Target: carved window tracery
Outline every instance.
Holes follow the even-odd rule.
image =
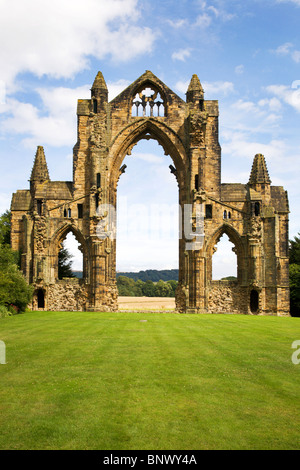
[[[164,100],[158,90],[153,86],[148,85],[144,87],[134,95],[132,102],[132,116],[137,117],[165,117],[165,104]]]

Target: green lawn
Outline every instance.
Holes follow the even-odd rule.
[[[0,320],[0,339],[6,343],[6,365],[0,364],[0,449],[71,449],[136,450],[267,449],[300,449],[300,366],[292,363],[292,342],[300,339],[300,319],[235,315],[182,315],[171,313],[129,313],[31,312]]]

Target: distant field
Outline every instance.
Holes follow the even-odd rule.
[[[131,310],[135,311],[142,310],[175,310],[175,299],[166,297],[125,297],[119,296],[118,298],[119,310]]]
[[[159,450],[241,449],[300,449],[300,365],[292,362],[293,342],[300,339],[300,319],[238,315],[198,315],[145,312],[141,313],[53,312],[31,312],[0,319],[0,339],[6,346],[6,364],[0,364],[0,449],[14,450],[21,449]]]

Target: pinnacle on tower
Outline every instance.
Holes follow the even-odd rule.
[[[190,102],[198,100],[203,100],[204,98],[204,91],[200,81],[197,75],[195,74],[194,73],[191,80],[186,94],[187,102]]]
[[[98,99],[100,105],[100,102],[107,101],[108,99],[108,89],[102,73],[99,71],[95,79],[91,89],[91,93],[92,97]]]
[[[30,180],[32,182],[37,182],[39,183],[44,182],[50,180],[48,169],[45,156],[44,150],[42,146],[38,146],[31,175]]]
[[[103,76],[102,72],[99,71],[94,81],[92,88],[92,90],[100,89],[105,90],[107,90],[107,86]]]
[[[251,171],[249,182],[248,184],[270,184],[271,182],[269,176],[265,159],[263,155],[261,154],[256,154],[254,158],[254,159]]]

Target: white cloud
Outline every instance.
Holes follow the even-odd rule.
[[[191,53],[190,49],[188,48],[184,49],[181,49],[176,52],[175,51],[172,55],[172,59],[175,60],[185,61],[186,59],[186,58],[190,57]]]
[[[286,103],[293,107],[296,111],[300,112],[300,88],[295,88],[289,87],[285,85],[271,85],[265,88],[268,92],[273,94]]]
[[[283,44],[277,47],[277,48],[274,52],[279,55],[286,55],[290,54],[291,50],[291,49],[293,46],[293,44],[289,42],[287,42]]]
[[[221,94],[225,96],[234,92],[234,86],[232,82],[226,81],[217,81],[215,82],[203,82],[203,85],[204,91],[206,95],[204,96],[210,96],[212,100],[213,99],[219,95]]]
[[[168,19],[167,22],[170,26],[176,29],[178,29],[182,27],[187,25],[188,21],[187,19],[183,19],[173,20]]]
[[[295,49],[293,43],[287,42],[283,44],[277,47],[278,48],[274,51],[273,52],[277,55],[286,56],[290,56],[295,63],[299,63],[300,61],[300,51]]]
[[[203,13],[203,14],[197,16],[196,21],[194,25],[195,26],[205,29],[206,28],[211,24],[212,18],[207,13]]]
[[[234,86],[232,82],[224,81],[225,82],[219,81],[214,82],[203,82],[202,84],[205,94],[205,99],[216,99],[220,94],[224,96],[234,92]],[[190,80],[185,81],[178,81],[175,85],[175,89],[181,93],[185,94],[189,86]]]
[[[9,86],[19,72],[31,72],[40,77],[47,75],[57,78],[64,77],[72,77],[78,72],[88,68],[90,55],[100,59],[108,57],[118,61],[127,61],[137,56],[151,51],[155,38],[155,34],[150,28],[137,25],[139,17],[139,5],[138,0],[89,0],[84,1],[78,0],[26,0],[1,0],[0,5],[0,42],[6,46],[0,49],[1,71],[1,79]]]
[[[30,103],[24,103],[20,102],[15,99],[8,98],[5,105],[0,106],[3,114],[1,125],[1,133],[6,134],[4,133],[27,136],[23,139],[23,145],[28,148],[36,148],[37,145],[45,145],[54,147],[67,146],[73,146],[76,141],[76,118],[77,103],[78,99],[86,99],[90,98],[90,93],[91,84],[73,88],[62,87],[44,88],[38,88],[36,91],[42,101],[42,107],[38,108]],[[111,100],[128,86],[129,82],[125,80],[119,80],[107,84],[109,92],[109,99]]]
[[[161,157],[157,155],[150,153],[143,153],[133,152],[133,157],[143,161],[155,164],[159,164],[159,165],[163,164],[163,161]]]
[[[259,101],[258,104],[261,108],[267,108],[271,110],[272,111],[278,111],[282,108],[281,103],[277,98],[273,98],[269,99],[268,98],[264,98]]]
[[[124,79],[120,79],[115,82],[107,82],[108,92],[108,98],[110,102],[112,100],[117,96],[130,85],[130,81]]]
[[[240,75],[244,73],[244,65],[241,64],[241,65],[236,66],[235,69],[235,73],[239,75]]]

